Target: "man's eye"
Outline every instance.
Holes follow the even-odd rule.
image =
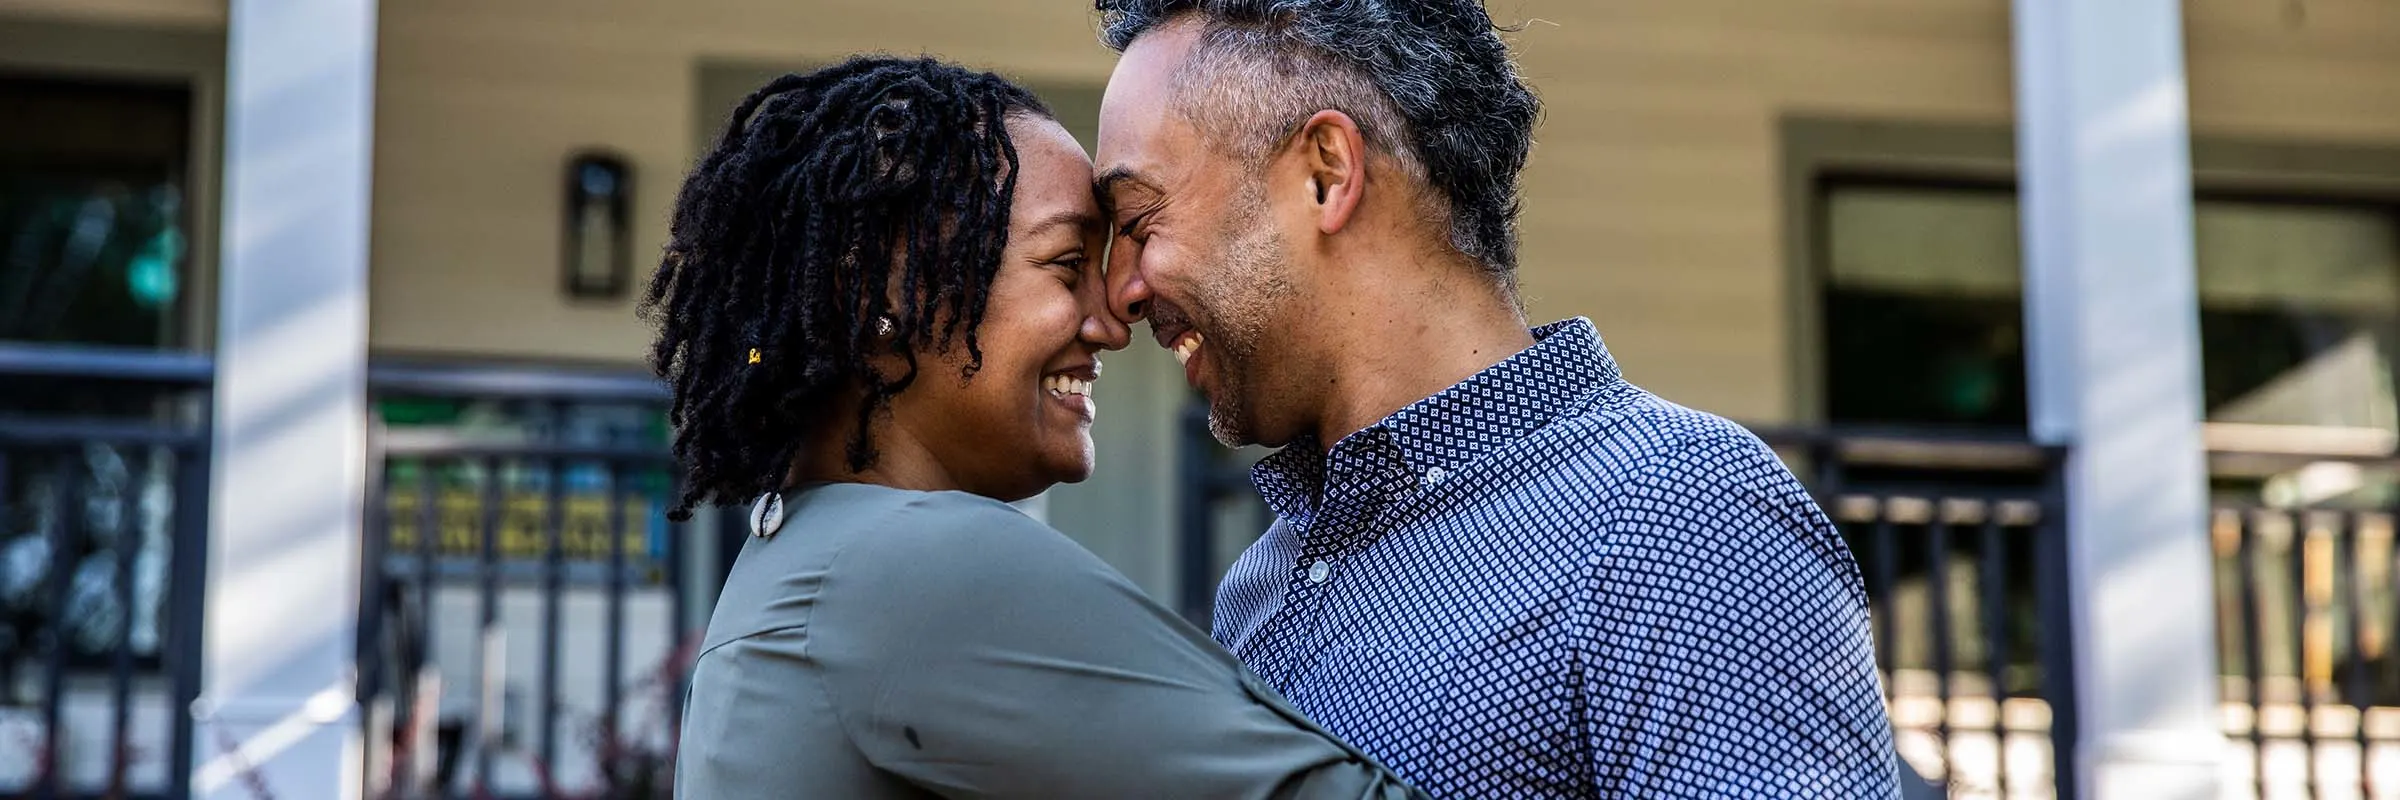
[[[1129,219],[1117,229],[1117,237],[1134,240],[1138,243],[1142,240],[1137,234],[1143,222],[1147,220],[1147,214]]]

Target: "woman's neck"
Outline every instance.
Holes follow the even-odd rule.
[[[874,457],[865,470],[852,470],[849,452],[855,429],[847,426],[821,432],[803,452],[790,474],[790,483],[828,482],[869,484],[916,491],[950,491],[964,488],[921,441],[904,427],[891,424],[889,415],[884,415],[869,428],[869,441],[873,444]],[[847,415],[828,415],[835,419],[852,418]]]

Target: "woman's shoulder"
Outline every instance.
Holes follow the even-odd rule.
[[[951,602],[989,603],[997,582],[1095,588],[1124,581],[1112,568],[1062,534],[1005,503],[968,493],[908,491],[861,484],[831,484],[805,488],[788,495],[785,516],[766,535],[750,537],[730,572],[710,627],[710,646],[766,631],[816,627],[807,620],[823,614],[825,605],[872,608]]]
[[[892,565],[926,578],[961,573],[1004,573],[1108,570],[1098,558],[1056,530],[1008,504],[987,497],[956,491],[926,492],[864,486],[842,488],[853,502],[873,507],[847,535],[837,562],[851,566]]]

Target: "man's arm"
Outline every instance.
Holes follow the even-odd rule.
[[[1656,459],[1608,509],[1602,545],[1586,568],[1578,653],[1583,676],[1586,730],[1599,788],[1605,795],[1680,798],[1896,798],[1896,761],[1875,667],[1868,617],[1855,565],[1832,526],[1769,449],[1747,434],[1732,433],[1689,441]]]
[[[813,618],[820,637],[811,647],[852,740],[877,767],[951,797],[1057,797],[1396,798],[1412,796],[1390,773],[1299,716],[1197,631],[1064,536],[997,504],[952,498],[909,509],[873,541],[844,552],[835,563]]]

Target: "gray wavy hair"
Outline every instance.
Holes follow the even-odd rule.
[[[1513,287],[1516,262],[1519,175],[1528,158],[1540,103],[1523,81],[1481,0],[1097,0],[1103,42],[1120,52],[1144,33],[1190,15],[1204,26],[1189,61],[1175,80],[1178,110],[1237,158],[1262,159],[1317,110],[1340,110],[1357,121],[1370,146],[1390,156],[1401,171],[1436,191],[1452,246]]]

